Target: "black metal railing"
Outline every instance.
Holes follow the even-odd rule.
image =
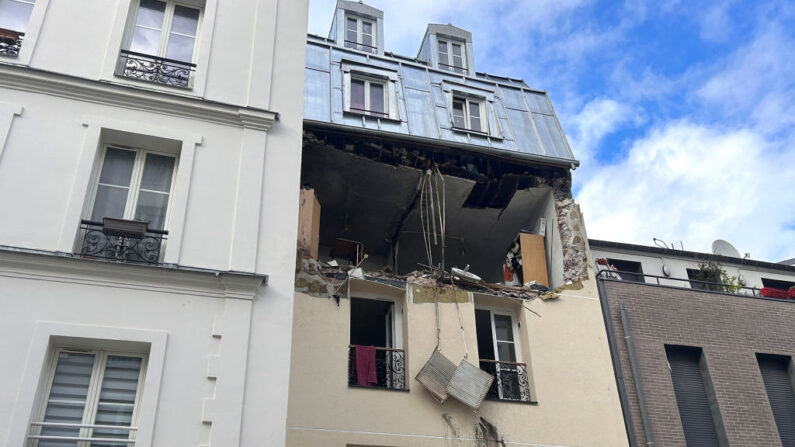
[[[25,33],[2,28],[0,28],[0,55],[4,56],[17,57],[19,53]]]
[[[116,75],[124,77],[164,85],[182,88],[191,88],[191,78],[196,66],[195,64],[135,52],[122,50],[119,57],[119,62]]]
[[[81,227],[82,241],[79,254],[86,257],[106,259],[124,262],[150,264],[160,264],[161,249],[168,232],[163,230],[146,229],[143,233],[137,236],[115,234],[109,231],[103,223],[86,220],[81,220]]]
[[[531,402],[526,364],[513,362],[503,362],[491,360],[480,360],[480,369],[490,374],[494,377],[491,387],[486,395],[486,399],[522,402]]]
[[[468,75],[468,70],[464,67],[447,64],[441,63],[440,61],[439,66],[444,68],[445,70],[455,72],[461,74]]]
[[[389,116],[387,112],[372,110],[353,107],[349,108],[352,112],[383,118],[388,118],[388,115]]]
[[[377,46],[370,45],[348,40],[346,39],[344,42],[344,46],[347,48],[355,49],[375,54],[377,51]]]
[[[661,276],[635,272],[606,269],[598,272],[596,277],[600,279],[608,279],[645,284],[649,284],[662,285],[695,289],[700,290],[756,296],[761,296],[761,289],[753,287],[735,285],[690,279]],[[646,278],[651,278],[653,281],[647,281]]]
[[[349,386],[367,386],[377,388],[396,390],[406,390],[405,377],[405,352],[401,349],[397,349],[381,347],[376,347],[375,356],[375,367],[377,383],[360,384],[358,378],[356,367],[356,345],[349,345],[349,351],[348,382]]]

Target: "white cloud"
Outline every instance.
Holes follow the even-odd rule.
[[[623,161],[595,169],[578,194],[585,214],[589,235],[595,238],[644,244],[649,245],[654,237],[670,241],[682,240],[686,249],[710,252],[710,242],[717,238],[728,239],[742,252],[750,251],[755,259],[778,260],[795,256],[795,231],[787,227],[792,224],[795,195],[791,193],[795,180],[795,170],[787,168],[795,165],[795,151],[751,129],[728,130],[680,121],[653,130],[649,135],[633,144]]]
[[[567,126],[567,134],[575,155],[586,168],[592,162],[595,152],[604,138],[624,123],[632,119],[630,107],[608,98],[596,98],[586,104],[578,114],[563,119]]]

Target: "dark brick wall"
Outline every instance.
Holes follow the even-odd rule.
[[[780,441],[756,359],[755,353],[768,353],[793,356],[795,352],[795,302],[752,298],[741,296],[607,280],[604,284],[637,440],[639,445],[645,444],[635,385],[633,381],[619,311],[619,304],[623,304],[628,313],[639,371],[656,446],[686,446],[664,349],[665,344],[697,346],[702,348],[713,384],[729,444],[733,446],[782,446]]]

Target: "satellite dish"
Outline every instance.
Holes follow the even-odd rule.
[[[718,255],[729,257],[740,258],[741,256],[739,252],[733,245],[726,241],[721,239],[718,239],[713,242],[712,246],[712,250],[713,254]]]

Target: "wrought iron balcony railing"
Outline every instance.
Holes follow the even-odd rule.
[[[116,74],[120,76],[158,84],[187,89],[191,87],[191,78],[196,66],[195,64],[149,55],[125,50],[121,50],[118,64]]]
[[[348,381],[349,386],[366,386],[394,390],[407,390],[405,383],[405,352],[401,349],[397,349],[381,347],[376,347],[375,358],[375,366],[377,383],[371,383],[367,385],[359,385],[357,378],[356,361],[356,349],[355,345],[349,345],[349,354]]]
[[[136,442],[134,436],[138,428],[128,426],[67,423],[41,422],[31,422],[28,436],[27,447],[48,445],[69,446],[80,445],[84,442],[88,445],[99,447],[134,447]]]
[[[80,255],[87,257],[99,258],[132,263],[158,264],[160,260],[161,249],[168,231],[147,229],[147,222],[125,221],[106,218],[104,222],[95,222],[83,219],[81,226],[82,240]],[[119,223],[131,226],[143,224],[139,230],[119,227]]]
[[[486,395],[486,399],[522,402],[531,402],[526,364],[513,362],[503,362],[491,360],[480,360],[480,369],[492,375],[495,379]]]
[[[18,56],[25,33],[2,28],[0,28],[0,55],[5,56],[16,57]]]

